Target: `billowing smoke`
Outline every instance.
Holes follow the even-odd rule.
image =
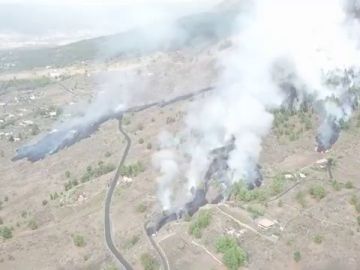
[[[343,72],[332,73],[327,82],[328,86],[337,89],[339,93],[337,96],[333,95],[319,102],[318,107],[319,114],[321,121],[316,138],[317,144],[317,152],[324,152],[331,148],[331,147],[339,138],[341,130],[345,127],[353,112],[358,107],[358,95],[356,87],[359,85],[359,78],[356,78],[359,72],[355,72],[352,68],[352,70],[346,70]]]
[[[235,182],[244,181],[250,188],[261,185],[262,178],[259,163],[263,140],[272,127],[273,112],[281,108],[296,110],[304,106],[312,106],[318,114],[319,126],[316,138],[318,151],[326,151],[336,142],[342,129],[356,107],[358,96],[356,89],[360,58],[357,40],[359,36],[359,1],[324,0],[310,1],[269,0],[225,1],[213,11],[187,16],[167,24],[154,25],[117,35],[109,40],[100,39],[98,44],[105,50],[98,55],[102,57],[137,56],[160,51],[167,52],[184,48],[210,46],[226,39],[231,45],[218,52],[218,63],[221,71],[214,92],[201,101],[193,102],[188,112],[183,130],[176,135],[161,137],[161,150],[153,158],[154,167],[159,171],[159,195],[162,206],[166,210],[188,206],[189,209],[195,209],[206,201],[204,197],[209,181],[216,180],[224,192]],[[56,126],[53,132],[44,136],[36,143],[19,149],[17,158],[27,157],[31,160],[37,160],[68,146],[90,135],[106,120],[119,117],[131,105],[146,104],[143,100],[135,102],[135,97],[142,97],[148,86],[146,79],[137,77],[129,71],[128,75],[109,74],[105,80],[110,82],[104,85],[81,115]],[[196,205],[188,204],[190,199]],[[162,96],[159,100],[168,100]]]
[[[218,81],[214,95],[192,106],[186,119],[184,131],[176,136],[184,138],[185,143],[172,148],[176,162],[183,156],[187,157],[186,164],[178,165],[186,168],[187,173],[177,182],[186,178],[188,191],[186,195],[191,197],[191,191],[207,183],[205,174],[212,161],[211,153],[214,149],[228,145],[231,140],[233,147],[226,161],[227,172],[216,180],[228,187],[239,181],[244,181],[250,187],[260,184],[262,178],[258,163],[262,147],[262,141],[271,129],[273,117],[271,112],[283,107],[295,110],[306,104],[313,106],[319,114],[320,123],[316,139],[319,152],[328,149],[338,138],[342,124],[348,120],[357,102],[357,93],[349,91],[354,87],[355,68],[359,65],[360,56],[356,40],[359,27],[356,19],[341,0],[298,1],[275,0],[243,1],[245,12],[237,17],[237,33],[231,37],[232,47],[219,55],[219,62],[222,67],[222,73]],[[340,83],[334,84],[328,83],[339,73]],[[177,196],[185,196],[177,192]]]
[[[177,162],[174,159],[173,153],[170,151],[163,150],[154,155],[153,160],[153,164],[156,169],[158,169],[161,175],[158,179],[159,190],[158,194],[159,198],[164,210],[169,210],[172,205],[171,201],[173,201],[171,197],[173,193],[173,183],[179,176],[179,170]]]

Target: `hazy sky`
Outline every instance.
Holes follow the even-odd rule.
[[[191,13],[208,10],[220,1],[218,0],[199,0],[195,1],[187,0],[103,0],[6,0],[0,0],[0,43],[0,47],[9,46],[15,41],[20,43],[24,40],[40,40],[62,40],[89,37],[114,33],[126,30],[130,28],[155,22],[164,22]]]
[[[70,5],[87,4],[85,5],[98,4],[104,5],[106,4],[117,5],[147,3],[151,2],[152,3],[156,2],[159,3],[180,3],[178,2],[186,3],[195,2],[192,0],[64,0],[60,1],[56,0],[0,0],[0,4],[5,4],[3,3],[10,4],[18,3],[37,4],[47,4],[66,5]],[[207,0],[197,0],[196,2],[215,2],[217,1]]]

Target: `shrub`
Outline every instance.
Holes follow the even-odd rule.
[[[147,143],[147,149],[150,150],[152,149],[152,145],[149,141],[149,143]]]
[[[130,125],[131,121],[129,117],[123,117],[123,120],[122,121],[124,125]]]
[[[350,189],[354,188],[353,187],[353,183],[351,181],[347,181],[345,184],[345,188]]]
[[[342,184],[338,182],[335,180],[333,180],[331,184],[333,185],[331,186],[335,189],[333,190],[340,191],[342,188]]]
[[[112,153],[108,151],[105,153],[105,157],[107,157],[107,158],[111,156],[112,154]]]
[[[48,201],[47,200],[43,200],[42,203],[43,207],[44,206],[48,204]]]
[[[356,205],[356,204],[358,201],[358,199],[356,195],[354,194],[352,194],[352,195],[349,202],[351,203],[349,204],[355,205]]]
[[[145,270],[155,270],[159,268],[159,264],[156,260],[156,259],[152,257],[152,256],[147,253],[145,253],[141,255],[140,260],[142,265],[144,269]]]
[[[275,177],[271,185],[271,190],[273,195],[275,195],[279,194],[283,191],[285,182],[285,178],[281,175],[279,175]]]
[[[240,247],[238,245],[235,239],[233,239],[227,236],[223,236],[217,240],[216,245],[217,252],[219,252],[223,254],[223,261],[227,268],[233,270],[237,269],[241,266],[244,265],[247,259],[247,255],[245,251]]]
[[[0,229],[0,235],[1,235],[3,239],[8,239],[12,238],[12,231],[9,227],[5,226],[1,228]]]
[[[139,239],[140,239],[138,235],[135,235],[133,236],[125,242],[124,248],[125,247],[127,249],[129,249],[136,245],[137,242],[138,244]]]
[[[227,236],[223,236],[219,238],[216,243],[216,248],[217,252],[223,253],[230,248],[237,245],[236,240]]]
[[[147,207],[144,203],[140,203],[136,208],[136,211],[140,213],[144,213],[147,209]]]
[[[69,180],[66,184],[65,182],[64,187],[65,191],[67,191],[71,189],[79,184],[77,179],[71,179],[73,180]]]
[[[223,258],[224,263],[228,268],[229,269],[234,270],[239,268],[239,267],[245,263],[246,259],[246,254],[241,248],[237,247],[234,247],[229,249],[224,253]]]
[[[56,200],[59,196],[57,192],[52,193],[50,195],[50,199],[52,200]]]
[[[72,184],[71,181],[68,181],[68,182],[64,184],[64,188],[66,192],[67,191],[71,189],[72,188]]]
[[[139,144],[143,144],[144,143],[144,139],[142,138],[141,137],[138,141]]]
[[[326,192],[324,188],[320,185],[313,185],[315,186],[311,187],[309,191],[313,198],[318,199],[316,200],[320,200],[322,199],[326,196]]]
[[[78,247],[83,247],[86,245],[85,238],[83,236],[76,234],[78,235],[74,235],[72,236],[74,245]]]
[[[3,223],[3,220],[1,216],[0,218],[0,225],[4,224]]]
[[[33,219],[29,221],[28,226],[31,230],[36,230],[38,227],[37,222]]]
[[[321,244],[323,240],[323,236],[322,236],[318,234],[319,235],[315,235],[314,239],[313,239],[316,244]]]
[[[260,216],[263,216],[265,213],[265,208],[258,204],[256,205],[250,205],[247,207],[247,211],[251,213],[253,218],[255,219],[256,218]]]
[[[360,227],[360,216],[357,217],[357,222]],[[0,224],[1,224],[1,223],[0,222]]]
[[[211,220],[211,213],[208,211],[200,211],[196,219],[191,222],[189,229],[189,234],[190,234],[197,238],[201,238],[202,234],[202,230],[206,228],[210,224]]]
[[[301,253],[299,251],[295,251],[297,252],[294,252],[293,257],[296,262],[299,262],[301,259]]]
[[[8,196],[5,196],[4,199],[5,202],[9,201],[8,200]]]
[[[27,211],[23,210],[21,213],[21,217],[24,218],[26,218],[28,214]]]
[[[298,139],[298,136],[296,134],[292,133],[291,133],[289,137],[290,142],[291,141],[294,141]]]
[[[65,173],[65,177],[68,178],[70,178],[71,174],[70,171],[66,171]]]
[[[303,207],[306,207],[305,195],[304,192],[300,191],[296,194],[296,198],[295,196],[297,202]]]

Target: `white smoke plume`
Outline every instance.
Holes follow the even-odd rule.
[[[301,99],[306,96],[312,96],[316,101],[312,104],[321,103],[325,120],[334,115],[337,121],[347,121],[353,110],[348,98],[342,98],[348,93],[349,85],[339,84],[335,87],[328,84],[329,75],[336,71],[345,74],[359,65],[360,55],[357,42],[359,26],[354,16],[350,16],[349,7],[345,8],[344,2],[339,0],[298,1],[278,0],[259,0],[244,2],[246,12],[239,14],[237,32],[232,38],[232,47],[219,55],[219,61],[222,67],[222,73],[219,79],[216,92],[205,101],[197,103],[190,109],[182,136],[187,137],[186,144],[172,148],[174,161],[179,161],[178,156],[188,156],[186,167],[186,177],[188,184],[189,195],[191,190],[204,182],[204,177],[210,163],[210,153],[213,149],[226,145],[234,138],[235,148],[231,151],[228,161],[228,178],[217,180],[225,182],[229,186],[236,181],[244,181],[250,185],[257,179],[257,165],[262,148],[262,140],[270,131],[273,118],[271,111],[280,108],[287,100],[286,84],[294,87],[297,96]],[[335,129],[329,127],[330,121],[323,120],[319,130],[320,135],[327,139]],[[329,102],[331,98],[339,102]]]
[[[170,151],[164,150],[157,153],[153,156],[153,166],[159,171],[161,175],[157,179],[159,187],[158,194],[159,199],[163,207],[163,210],[169,210],[172,206],[173,181],[179,177],[179,170],[178,165],[174,158],[174,154]]]

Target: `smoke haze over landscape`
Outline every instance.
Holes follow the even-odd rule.
[[[354,85],[353,76],[347,72],[356,73],[360,58],[357,41],[359,25],[357,20],[341,0],[291,2],[283,0],[267,1],[242,1],[239,9],[229,8],[227,12],[214,8],[211,0],[201,10],[213,11],[210,18],[208,13],[200,20],[192,18],[187,22],[172,15],[182,13],[172,7],[173,14],[154,6],[146,12],[154,17],[167,20],[167,24],[154,22],[143,19],[142,9],[136,10],[134,18],[142,18],[136,22],[145,25],[140,35],[146,37],[141,50],[150,51],[187,46],[194,41],[209,39],[205,44],[210,45],[216,43],[220,38],[227,39],[230,45],[228,49],[218,52],[217,58],[220,73],[212,95],[190,107],[183,129],[179,134],[169,134],[160,138],[161,151],[154,155],[154,167],[159,170],[159,196],[164,208],[168,209],[172,207],[172,201],[178,202],[177,208],[193,195],[193,189],[204,183],[204,177],[211,162],[210,153],[215,149],[233,144],[226,163],[228,170],[218,181],[227,189],[235,182],[243,181],[251,187],[262,180],[258,164],[264,137],[272,130],[273,112],[289,105],[290,101],[295,110],[304,102],[308,102],[318,111],[319,123],[317,142],[319,151],[326,151],[339,137],[341,123],[348,120],[354,108],[356,96],[347,94]],[[105,88],[95,96],[89,107],[84,109],[84,115],[57,126],[58,144],[65,142],[79,130],[86,130],[86,125],[92,125],[104,116],[118,112],[117,108],[126,108],[126,101],[132,98],[133,75],[122,77],[109,74],[106,80]],[[141,86],[136,92],[137,97],[150,90],[143,82]],[[111,47],[116,48],[123,45],[115,41],[100,50],[107,52]],[[191,14],[197,14],[200,10],[195,5],[184,9]],[[329,82],[336,74],[341,82],[346,78],[349,83]],[[181,188],[184,192],[174,192],[181,182],[186,184]],[[287,99],[290,89],[297,102]],[[124,22],[131,24],[131,20],[123,18]],[[186,172],[180,177],[179,169]],[[48,145],[46,140],[44,136],[44,145]]]
[[[235,148],[230,154],[228,175],[219,181],[230,187],[233,182],[244,181],[252,186],[257,179],[257,165],[261,151],[263,138],[269,133],[273,118],[271,112],[281,108],[284,104],[288,89],[281,86],[285,83],[296,88],[296,97],[300,99],[310,95],[317,104],[322,104],[322,115],[319,115],[321,124],[318,133],[318,149],[322,151],[327,150],[338,139],[340,128],[340,121],[347,121],[352,111],[353,99],[342,99],[355,83],[331,85],[326,82],[333,72],[340,72],[340,81],[347,77],[347,71],[357,69],[360,58],[358,47],[358,22],[346,14],[343,1],[293,1],[277,0],[275,1],[248,1],[245,11],[238,16],[238,31],[232,39],[233,47],[219,58],[223,70],[218,82],[217,90],[213,96],[193,107],[187,119],[185,133],[188,140],[185,146],[176,146],[173,150],[181,156],[184,152],[191,158],[186,165],[189,196],[192,189],[200,185],[210,163],[209,154],[214,149],[225,145],[234,137]],[[162,170],[163,177],[168,182],[169,177],[176,182],[178,177],[171,173],[167,178],[166,171]],[[329,98],[338,99],[338,103],[330,102]],[[274,70],[274,65],[280,65],[280,70]],[[288,75],[276,74],[284,71]],[[175,156],[174,161],[180,159]],[[165,194],[169,198],[169,191]],[[281,81],[276,79],[282,77]]]

